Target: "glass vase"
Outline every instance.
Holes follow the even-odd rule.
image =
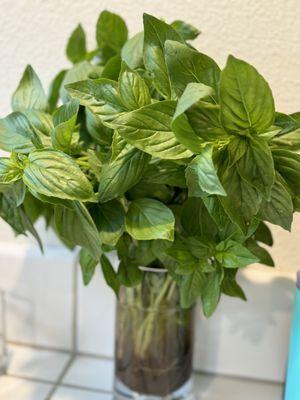
[[[193,343],[194,325],[194,309],[181,309],[179,302],[179,291],[177,285],[168,274],[166,270],[153,268],[142,268],[143,276],[141,284],[132,288],[121,287],[117,308],[116,329],[115,364],[115,384],[114,389],[115,399],[168,399],[172,400],[187,399],[193,399],[192,376]]]

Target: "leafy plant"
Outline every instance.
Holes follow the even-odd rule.
[[[0,216],[19,234],[32,233],[40,243],[34,224],[38,217],[45,218],[48,226],[52,227],[65,245],[71,248],[81,246],[80,260],[85,284],[89,283],[100,262],[106,281],[117,294],[121,284],[128,286],[138,285],[143,275],[138,266],[161,266],[168,269],[170,280],[180,286],[181,306],[188,307],[201,297],[205,315],[210,316],[214,311],[222,294],[246,299],[236,280],[238,269],[259,261],[271,266],[274,262],[264,246],[274,243],[266,221],[290,230],[294,212],[300,208],[300,114],[285,115],[275,111],[273,95],[268,84],[255,68],[244,61],[230,55],[223,70],[208,56],[197,51],[190,43],[200,32],[189,24],[178,20],[168,24],[150,15],[144,14],[144,31],[129,39],[126,25],[122,18],[105,10],[100,14],[96,29],[97,49],[88,50],[85,34],[81,24],[73,31],[67,45],[66,53],[73,66],[58,73],[51,85],[48,98],[37,75],[31,66],[27,67],[12,98],[12,113],[0,120],[0,148],[11,154],[0,158]],[[115,272],[105,254],[113,249],[117,251],[120,261],[119,271]]]

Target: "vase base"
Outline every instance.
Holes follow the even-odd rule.
[[[165,396],[160,396],[148,394],[142,394],[134,391],[129,388],[116,377],[114,387],[114,400],[128,400],[132,399],[137,400],[196,400],[194,395],[192,378],[185,383],[177,390]]]

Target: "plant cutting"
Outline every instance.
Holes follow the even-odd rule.
[[[118,297],[118,314],[116,328],[116,396],[123,397],[151,396],[176,399],[192,396],[190,382],[192,368],[193,314],[195,302],[200,299],[205,317],[211,317],[223,295],[247,299],[237,280],[239,270],[258,262],[273,267],[274,263],[266,248],[274,243],[267,222],[290,230],[294,213],[300,209],[300,114],[287,115],[276,111],[272,92],[267,82],[252,65],[231,55],[222,70],[212,58],[195,49],[191,43],[200,33],[194,26],[179,20],[169,24],[150,15],[144,14],[144,30],[129,39],[126,25],[122,17],[104,10],[98,20],[96,30],[97,48],[88,50],[83,28],[79,25],[69,37],[66,53],[73,66],[56,74],[47,96],[36,72],[28,65],[12,98],[12,113],[0,120],[0,148],[10,154],[0,158],[0,216],[19,234],[32,233],[42,249],[42,244],[34,225],[38,218],[44,218],[48,227],[54,230],[62,243],[71,249],[80,247],[80,262],[84,283],[89,284],[99,264],[106,281]],[[108,253],[117,252],[119,263],[117,270],[112,266]]]

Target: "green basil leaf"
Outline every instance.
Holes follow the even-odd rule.
[[[76,200],[93,200],[94,194],[92,186],[84,174],[74,160],[70,157],[62,152],[50,149],[48,150],[36,150],[30,153],[24,169],[23,181],[30,189],[46,196],[51,196],[63,199]]]
[[[142,278],[142,272],[136,264],[126,259],[127,260],[122,260],[119,266],[118,273],[118,277],[120,284],[126,287],[132,287],[136,286],[141,282]]]
[[[87,51],[86,46],[86,40],[85,33],[80,23],[72,33],[68,41],[66,49],[66,54],[69,60],[74,64],[84,60],[86,56]]]
[[[80,253],[79,254],[79,263],[80,263],[83,280],[84,285],[88,285],[92,279],[94,275],[96,268],[97,264],[98,266],[99,261],[94,259],[86,249],[81,249]]]
[[[259,211],[259,217],[263,220],[270,222],[273,224],[278,225],[285,229],[290,231],[293,218],[293,203],[290,195],[284,186],[279,178],[277,177],[274,184],[271,192],[271,196],[269,201],[263,200],[261,207]]]
[[[125,192],[138,183],[142,176],[150,157],[146,154],[135,148],[130,145],[126,145],[124,148],[113,161],[103,165],[99,180],[99,199],[103,203],[118,197],[121,197]]]
[[[274,164],[272,154],[269,145],[264,139],[254,136],[252,136],[247,143],[244,155],[241,157],[237,163],[237,168],[240,176],[259,191],[265,199],[269,199],[270,197],[271,191],[275,178]]]
[[[29,110],[24,110],[22,114],[24,114],[28,120],[32,129],[33,129],[40,138],[43,144],[48,145],[50,145],[50,141],[49,137],[54,126],[53,127],[53,122],[52,117],[50,114],[40,111],[32,109],[27,109]]]
[[[247,301],[246,295],[240,285],[237,283],[236,278],[236,271],[238,270],[225,270],[225,274],[224,278],[222,282],[222,292],[227,295],[232,297],[236,297],[241,299],[245,301]],[[234,272],[234,275],[231,273]]]
[[[61,88],[62,84],[63,81],[67,72],[67,70],[61,70],[55,77],[51,83],[50,87],[48,100],[49,106],[49,111],[52,112],[54,111],[57,105],[59,98]]]
[[[102,243],[110,245],[115,246],[122,235],[124,231],[125,216],[125,212],[124,208],[120,202],[116,200],[111,201],[100,205],[97,205],[91,209],[91,214],[99,232],[100,238]]]
[[[22,111],[28,109],[35,109],[43,111],[47,111],[48,105],[47,98],[43,88],[41,82],[32,67],[28,65],[25,70],[18,86],[12,97],[12,107],[13,111]]]
[[[191,157],[192,153],[179,143],[171,129],[172,118],[175,110],[175,102],[169,101],[163,101],[148,105],[139,109],[124,114],[113,121],[113,125],[118,131],[123,138],[134,146],[154,156],[166,159],[175,159]]]
[[[261,221],[256,230],[254,234],[254,238],[258,241],[268,245],[268,246],[272,246],[273,244],[273,239],[272,234],[269,228],[266,224]]]
[[[6,189],[2,191],[7,199],[10,203],[12,207],[20,207],[23,203],[25,198],[26,192],[26,188],[22,181],[20,180],[16,180],[18,181],[11,182],[11,184],[7,185]]]
[[[144,32],[139,32],[126,42],[123,47],[121,51],[121,56],[122,60],[126,62],[126,63],[130,68],[135,69],[143,66],[143,52],[144,36]]]
[[[13,158],[10,158],[0,157],[0,184],[9,184],[18,180],[22,178],[23,170],[22,172],[22,167],[21,163],[17,162],[17,160]]]
[[[216,247],[216,252],[215,256],[218,262],[225,268],[242,268],[259,261],[248,249],[239,243],[231,240],[227,240],[219,243]]]
[[[119,293],[120,285],[119,278],[112,266],[108,258],[103,254],[100,261],[102,269],[103,274],[106,282],[113,290],[115,293],[117,297]]]
[[[137,72],[127,67],[123,63],[119,81],[119,91],[121,99],[125,106],[130,110],[134,110],[142,107],[147,105],[151,103],[151,99],[148,87],[144,81]]]
[[[280,174],[288,185],[290,189],[296,196],[300,195],[300,155],[294,152],[288,150],[282,149],[273,149],[272,152],[274,158],[275,168]]]
[[[207,145],[199,152],[200,154],[193,159],[187,167],[186,172],[186,180],[188,188],[189,197],[202,197],[206,194],[214,194],[224,196],[226,196],[226,193],[219,179],[214,165],[212,156],[213,152],[213,145]]]
[[[174,237],[174,229],[175,219],[171,210],[161,202],[153,199],[137,199],[130,204],[126,217],[125,227],[127,232],[136,240],[141,240],[164,239],[172,241]]]
[[[119,54],[117,54],[108,60],[103,69],[101,76],[101,78],[105,78],[116,81],[118,80],[121,69],[121,58]]]
[[[65,152],[69,152],[71,146],[72,136],[75,129],[78,111],[79,111],[79,104],[77,100],[73,100],[58,108],[55,112],[53,116],[54,128],[51,134],[52,143],[54,148]]]
[[[95,260],[100,259],[102,252],[101,247],[101,243],[97,228],[96,227],[94,222],[85,206],[79,202],[75,201],[71,203],[72,209],[57,205],[54,209],[54,225],[57,233],[65,242],[73,246],[78,245],[86,249]]]
[[[104,79],[89,80],[73,83],[66,86],[67,91],[71,97],[78,100],[80,104],[89,108],[100,117],[102,121],[111,121],[127,110],[126,109],[118,95],[118,86],[117,82],[102,78]]]
[[[171,87],[166,64],[164,57],[164,44],[166,40],[172,40],[182,42],[183,40],[176,30],[164,22],[148,14],[144,14],[144,63],[147,70],[152,74],[154,79],[153,81],[156,88],[163,97],[170,99],[171,97]]]
[[[142,179],[140,182],[128,191],[127,196],[130,200],[134,200],[140,198],[153,198],[163,202],[168,203],[172,200],[174,194],[173,190],[165,185],[158,184],[149,182]]]
[[[180,301],[181,307],[185,308],[189,308],[194,304],[196,300],[201,294],[203,287],[205,283],[205,275],[200,268],[194,268],[194,270],[192,273],[182,277],[180,285]]]
[[[88,131],[88,132],[92,137],[95,142],[103,146],[110,146],[112,143],[113,133],[112,129],[111,129],[104,125],[98,115],[95,114],[87,108],[85,109],[86,123],[86,127]]]
[[[108,11],[104,10],[100,15],[97,22],[96,31],[96,37],[99,48],[102,49],[106,47],[111,47],[114,51],[118,52],[122,47],[127,40],[128,32],[126,24],[122,18],[116,14],[112,13]]]
[[[171,26],[181,35],[184,40],[193,40],[197,38],[201,32],[196,28],[192,25],[181,20],[176,20],[171,23]]]
[[[263,77],[259,74],[255,68],[247,63],[229,55],[225,69],[221,73],[220,89],[221,121],[225,129],[229,132],[239,132],[248,129],[252,129],[259,133],[265,132],[273,123],[275,115],[274,102],[271,90],[268,84]]]
[[[162,185],[168,185],[182,188],[186,188],[185,171],[185,166],[173,161],[167,160],[161,160],[157,159],[157,160],[149,165],[143,177],[144,181]]]
[[[0,148],[6,151],[22,153],[27,153],[34,149],[33,140],[32,140],[35,136],[34,130],[29,121],[25,115],[19,112],[13,112],[6,117],[0,120]]]
[[[201,295],[202,304],[203,312],[206,317],[210,317],[216,309],[221,297],[221,290],[222,276],[220,272],[217,271],[206,274],[205,281]]]
[[[274,267],[273,266],[275,265],[273,260],[271,256],[268,251],[264,248],[258,245],[255,240],[251,239],[248,239],[246,243],[246,246],[251,252],[253,254],[258,258],[260,263],[263,264]]]
[[[172,86],[177,96],[181,96],[188,84],[192,82],[198,82],[210,86],[214,89],[216,94],[218,93],[218,84],[220,76],[220,69],[213,59],[205,55],[178,41],[167,40],[164,47],[165,53],[165,58]]]

